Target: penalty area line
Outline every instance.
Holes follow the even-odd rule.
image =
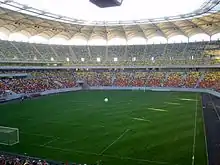
[[[103,155],[104,151],[105,152],[113,145],[119,140],[128,132],[130,131],[130,129],[126,129],[120,136],[109,145],[100,152],[99,155]]]
[[[145,162],[157,164],[168,164],[170,165],[170,163],[168,162],[157,161],[144,159],[134,158],[124,156],[126,157],[121,156],[123,157],[113,155],[103,154],[101,156],[111,158],[124,160],[128,160],[141,162]],[[99,156],[101,155],[100,154],[92,152],[87,152],[78,150],[70,149],[66,149],[50,146],[40,146],[40,147],[45,148],[46,148],[59,151],[62,152],[70,152],[82,154],[87,155],[92,155]],[[39,147],[39,145],[36,145],[32,144],[32,146],[37,146]]]
[[[19,133],[21,134],[33,136],[37,136],[47,138],[57,138],[54,136],[45,135],[41,134],[33,133],[29,133],[21,131]]]
[[[39,146],[45,147],[43,146],[46,146],[51,143],[56,141],[61,138],[56,137],[58,138],[55,138]]]

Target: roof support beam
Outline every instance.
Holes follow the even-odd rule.
[[[126,42],[127,44],[128,39],[127,35],[126,30],[123,25],[122,27],[121,25],[123,35],[124,35],[125,40],[126,38]]]
[[[177,29],[180,33],[181,34],[187,37],[188,38],[189,38],[188,34],[187,34],[182,30],[181,29],[181,28],[176,25],[176,24],[171,21],[170,21],[167,19],[166,18],[167,22],[168,22],[175,28],[173,29]]]
[[[144,37],[146,41],[147,44],[148,38],[148,37],[145,33],[143,29],[140,24],[138,25],[137,26],[137,27]]]
[[[107,44],[109,38],[108,33],[107,26],[104,26],[104,36]]]
[[[87,37],[87,41],[90,41],[93,35],[95,28],[95,26],[93,26],[90,32],[88,33],[90,33],[88,39]]]
[[[14,31],[12,32],[19,32],[23,30],[25,31],[26,29],[31,28],[33,27],[27,25],[26,27],[25,25],[25,27],[21,25],[22,26],[18,26],[12,30]]]
[[[206,31],[206,30],[202,28],[198,25],[191,21],[187,20],[186,21],[192,25],[194,27],[200,30],[201,31],[203,32],[201,33],[207,34],[209,36],[211,35],[207,32]]]
[[[55,34],[53,31],[53,35],[50,36],[50,38],[52,38],[61,33],[63,32],[58,30],[57,31]]]
[[[204,22],[206,22],[206,24],[212,26],[210,25],[214,25],[220,29],[220,25],[218,23],[220,23],[220,22],[217,23],[215,22],[205,20],[202,18],[197,18],[200,20]]]
[[[167,39],[168,37],[161,29],[158,25],[154,23],[150,20],[149,20],[151,23],[156,29],[156,31],[159,31],[162,36]]]
[[[68,36],[67,36],[69,40],[75,36],[75,35],[79,33],[77,31],[73,31],[75,32],[73,33]],[[72,30],[71,32],[73,32]]]
[[[108,61],[109,57],[108,59],[108,43],[109,39],[107,26],[105,26],[105,27],[104,31],[105,29],[104,35],[105,33],[106,45],[105,54],[105,58],[103,60],[104,62]]]
[[[45,29],[39,29],[40,30],[36,31],[36,34],[35,32],[33,36],[38,35],[46,31]]]

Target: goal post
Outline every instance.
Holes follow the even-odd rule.
[[[19,143],[19,130],[18,128],[14,128],[8,127],[0,126],[0,145],[7,145],[11,146],[16,144]]]

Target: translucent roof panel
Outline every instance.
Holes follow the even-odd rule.
[[[172,16],[189,13],[194,11],[200,7],[206,0],[156,0],[158,1],[150,0],[124,0],[123,4],[119,7],[109,8],[103,9],[96,6],[89,2],[89,0],[13,0],[16,2],[27,5],[27,6],[35,8],[56,14],[73,18],[94,21],[119,21],[134,20],[156,18],[161,17]]]

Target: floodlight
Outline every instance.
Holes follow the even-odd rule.
[[[101,62],[101,58],[98,57],[97,60],[97,62]]]

